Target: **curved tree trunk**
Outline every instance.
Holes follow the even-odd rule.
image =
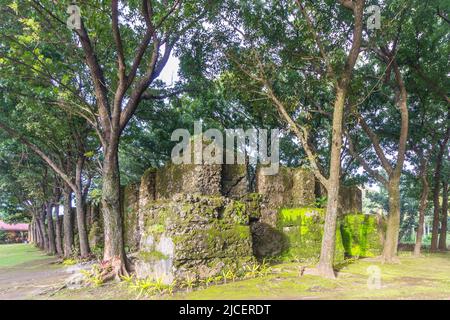
[[[447,245],[446,241],[447,235],[447,231],[448,209],[448,181],[444,181],[443,183],[442,208],[441,229],[439,241],[439,249],[444,251],[447,250]]]
[[[73,228],[71,216],[71,199],[72,201],[71,192],[71,188],[66,185],[63,192],[64,202],[63,229],[64,227],[64,244],[63,249],[64,253],[64,257],[70,257],[72,254],[73,236]]]
[[[116,275],[127,273],[127,261],[124,249],[123,230],[120,196],[120,177],[118,159],[118,141],[109,147],[105,155],[105,159],[103,163],[103,177],[102,200],[102,210],[104,222],[104,261],[111,262]]]
[[[389,204],[389,214],[387,220],[387,225],[386,236],[384,244],[383,255],[383,262],[392,263],[398,262],[397,253],[399,236],[400,218],[400,192],[399,187],[400,177],[394,177],[390,178],[388,186]]]
[[[54,255],[56,254],[55,232],[54,228],[52,210],[53,212],[53,204],[51,203],[47,203],[46,208],[47,214],[46,212],[47,220],[47,230],[49,241],[49,243],[48,252]]]
[[[427,207],[429,190],[429,186],[427,177],[426,168],[424,173],[423,171],[421,178],[422,182],[422,190],[419,208],[419,218],[417,232],[416,237],[416,241],[414,249],[414,255],[418,257],[421,253],[421,249],[424,230],[424,224],[425,212]]]

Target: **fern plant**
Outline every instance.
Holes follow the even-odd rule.
[[[254,263],[250,265],[245,266],[247,271],[245,273],[244,278],[255,278],[259,273],[260,266],[256,263]]]
[[[195,278],[188,275],[183,281],[182,284],[183,287],[185,287],[187,292],[192,291],[192,290],[194,286],[196,281]]]
[[[97,287],[101,286],[103,283],[103,278],[102,276],[99,268],[98,265],[94,265],[92,269],[93,270],[87,271],[89,270],[82,270],[80,271],[84,276],[87,282],[92,285],[92,286]]]

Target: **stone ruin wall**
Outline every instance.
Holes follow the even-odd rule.
[[[148,277],[161,278],[167,283],[175,279],[192,278],[204,278],[219,274],[226,269],[238,269],[255,261],[255,257],[269,257],[281,253],[285,241],[284,236],[277,227],[278,212],[283,208],[312,207],[318,194],[314,175],[307,169],[281,167],[277,175],[263,176],[258,168],[256,174],[256,192],[250,194],[246,165],[177,165],[169,164],[159,169],[149,168],[141,178],[140,184],[131,184],[122,189],[125,246],[127,252],[131,253],[138,277]],[[361,192],[357,189],[344,189],[341,198],[341,212],[361,212]],[[98,233],[102,222],[97,213],[90,235],[91,246],[98,246],[102,238]]]
[[[254,262],[250,226],[251,207],[240,201],[236,200],[240,195],[244,196],[247,192],[246,181],[246,174],[242,177],[243,168],[225,168],[221,165],[203,165],[187,164],[177,165],[169,164],[159,169],[149,169],[142,177],[139,189],[138,206],[136,218],[125,218],[125,220],[136,220],[137,227],[132,231],[125,228],[125,235],[135,234],[130,239],[139,239],[137,247],[138,251],[135,262],[136,274],[140,277],[157,277],[168,283],[175,279],[192,278],[205,278],[219,274],[226,268],[237,269]]]

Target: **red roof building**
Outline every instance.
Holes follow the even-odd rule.
[[[29,225],[25,223],[13,224],[8,224],[0,220],[0,244],[7,243],[5,244],[12,243],[26,243],[28,235],[28,229]]]
[[[0,221],[0,230],[5,231],[14,231],[19,232],[28,231],[28,224],[24,223],[14,224],[8,224],[2,221]]]

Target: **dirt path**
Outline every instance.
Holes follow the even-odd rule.
[[[0,268],[0,300],[37,299],[41,299],[46,298],[41,295],[53,289],[61,286],[67,276],[67,272],[59,265],[55,264],[57,258],[42,258],[38,260],[34,260],[12,266]]]

